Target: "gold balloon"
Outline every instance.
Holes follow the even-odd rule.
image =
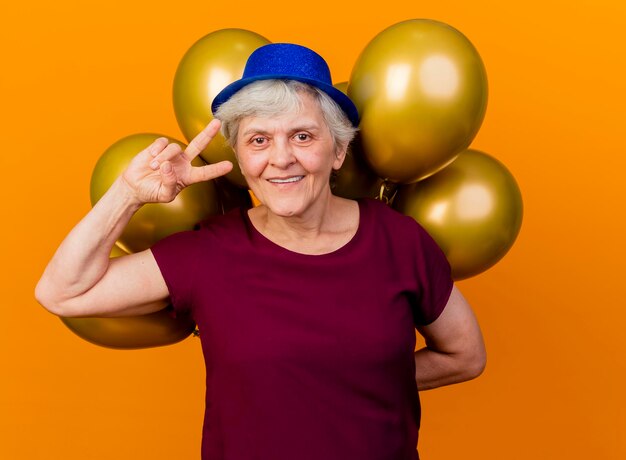
[[[242,208],[248,209],[252,207],[252,201],[248,190],[238,187],[223,177],[219,177],[213,180],[216,185],[220,206],[220,210],[223,215],[233,209]]]
[[[199,39],[184,55],[176,71],[173,87],[173,100],[175,114],[180,128],[187,140],[191,141],[213,118],[211,104],[216,95],[227,85],[241,78],[247,59],[254,50],[269,43],[267,39],[253,32],[241,29],[222,29],[209,34]],[[239,169],[233,152],[222,135],[218,134],[208,147],[200,154],[207,163],[216,163],[223,160],[230,160],[235,166],[226,177],[238,186],[247,188],[247,184]]]
[[[437,242],[446,255],[451,266],[454,279],[458,280],[470,277],[485,271],[501,259],[514,243],[522,224],[523,206],[521,193],[515,179],[503,164],[491,156],[476,150],[465,150],[450,165],[436,174],[422,181],[401,187],[394,203],[394,208],[412,217],[424,227]]]
[[[127,317],[101,318],[69,318],[61,317],[62,322],[74,333],[88,342],[104,347],[118,349],[132,349],[156,347],[174,344],[188,337],[195,330],[195,324],[191,317],[178,314],[174,319],[170,306],[154,313],[143,315]]]
[[[173,233],[192,229],[196,223],[212,215],[219,214],[220,210],[215,185],[212,180],[195,184],[183,189],[177,197],[170,203],[152,203],[144,205],[131,219],[117,243],[123,249],[128,252],[138,252],[148,248],[161,239]],[[92,206],[96,203],[109,188],[115,180],[124,170],[134,156],[149,145],[156,139],[163,136],[156,134],[136,134],[121,139],[108,148],[97,162],[91,177],[90,193]],[[191,161],[194,166],[201,166],[205,164],[199,157]],[[178,142],[184,149],[184,144],[171,138],[169,142]]]
[[[384,181],[374,174],[368,166],[363,157],[359,135],[357,133],[357,137],[353,142],[349,149],[343,164],[339,170],[334,174],[331,183],[333,194],[344,198],[355,199],[366,197],[377,198],[379,194]]]
[[[73,332],[81,338],[89,342],[100,346],[117,349],[133,349],[163,346],[177,343],[190,335],[195,330],[195,323],[189,316],[177,314],[175,318],[172,313],[172,308],[163,303],[158,303],[164,309],[150,314],[126,317],[98,318],[94,317],[76,318],[60,317],[61,321]],[[111,258],[123,256],[128,254],[115,245],[111,252]]]
[[[370,197],[374,198],[379,196],[383,181],[369,168],[363,155],[359,132],[349,149],[344,162],[340,170],[335,173],[331,182],[333,194],[346,198],[352,199],[356,199],[364,197]],[[347,82],[342,82],[334,85],[334,87],[347,94]]]
[[[341,91],[345,94],[347,95],[348,81],[344,82],[335,83],[333,86],[337,89]]]
[[[130,254],[119,246],[118,247],[117,242],[113,247],[110,253],[110,258],[115,258],[123,256]]]
[[[364,49],[353,68],[348,87],[348,94],[357,107],[361,118],[360,124],[364,153],[372,169],[381,177],[399,183],[410,183],[423,179],[449,164],[459,152],[468,147],[480,128],[486,108],[487,94],[487,82],[485,68],[477,51],[465,36],[451,26],[433,20],[415,19],[396,24],[379,33]]]

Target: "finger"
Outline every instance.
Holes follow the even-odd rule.
[[[172,165],[169,161],[165,161],[160,165],[159,172],[161,176],[162,186],[159,195],[159,200],[167,201],[168,202],[173,200],[176,196],[176,192],[177,178]]]
[[[138,153],[135,157],[139,164],[143,166],[146,163],[152,160],[152,158],[163,150],[168,144],[168,139],[164,137],[160,137],[152,142],[152,143]]]
[[[165,137],[161,137],[157,139],[144,150],[148,153],[153,157],[160,153],[163,149],[167,147],[169,140]]]
[[[182,148],[179,144],[175,143],[171,143],[161,151],[158,153],[150,163],[150,167],[155,170],[159,169],[159,165],[166,161],[170,161],[182,154]]]
[[[214,118],[189,144],[184,152],[184,156],[189,160],[191,160],[200,154],[217,134],[220,128],[221,124],[220,120]]]
[[[226,174],[232,170],[233,166],[232,162],[228,161],[220,161],[222,162],[207,165],[199,167],[193,167],[190,172],[189,179],[189,184],[210,180],[222,176]]]

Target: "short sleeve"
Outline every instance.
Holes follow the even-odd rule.
[[[200,237],[200,231],[186,231],[169,236],[159,241],[150,248],[167,286],[170,294],[170,300],[175,311],[188,313],[192,310],[194,295],[194,286],[197,286],[196,279],[199,272],[198,268]]]
[[[436,320],[444,309],[450,296],[454,283],[452,278],[450,265],[444,253],[434,240],[422,226],[416,223],[417,244],[416,269],[416,274],[418,286],[417,304],[414,316],[416,326],[425,326]]]

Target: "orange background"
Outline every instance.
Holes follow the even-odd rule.
[[[499,158],[517,178],[525,201],[525,218],[519,238],[507,256],[491,270],[459,284],[480,319],[488,348],[488,368],[478,380],[421,394],[424,410],[420,449],[424,459],[626,459],[626,378],[623,295],[619,289],[624,273],[624,199],[626,76],[624,58],[626,7],[622,0],[493,2],[487,0],[387,3],[343,1],[290,2],[268,1],[213,2],[184,0],[160,5],[146,1],[73,2],[68,0],[36,4],[27,0],[3,6],[1,34],[2,153],[0,157],[2,196],[0,363],[0,459],[198,459],[202,413],[204,372],[198,340],[191,338],[171,347],[125,352],[99,348],[77,338],[33,300],[34,285],[59,241],[89,208],[88,188],[91,171],[99,155],[116,139],[138,132],[158,132],[182,139],[173,114],[171,88],[175,69],[184,52],[201,36],[221,28],[238,27],[258,32],[272,41],[293,41],[312,47],[328,59],[336,81],[346,81],[357,56],[371,38],[388,26],[408,18],[434,18],[458,28],[475,44],[486,65],[491,90],[486,119],[472,146]]]

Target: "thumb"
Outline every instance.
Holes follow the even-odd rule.
[[[207,181],[222,176],[226,174],[232,170],[233,166],[232,162],[228,161],[220,161],[222,162],[192,168],[190,174],[190,183],[195,183],[203,181]]]
[[[162,185],[159,198],[160,200],[171,201],[174,199],[177,193],[176,192],[177,178],[171,163],[168,161],[164,161],[160,166],[159,170],[161,177]]]

